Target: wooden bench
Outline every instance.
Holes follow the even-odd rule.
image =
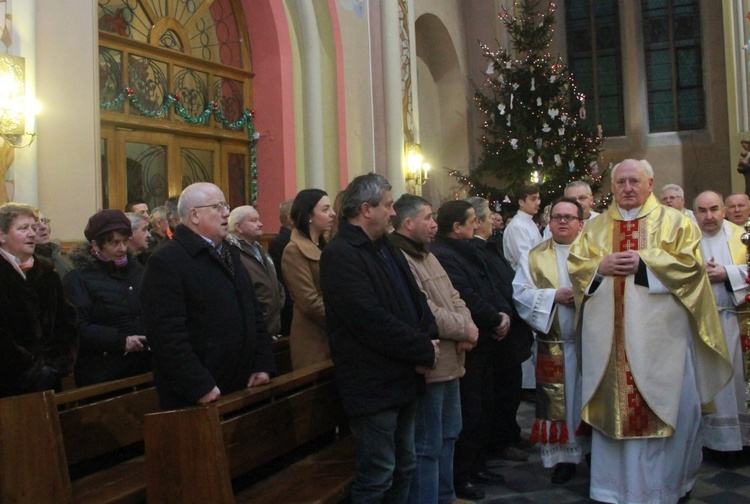
[[[19,503],[55,503],[72,504],[71,490],[54,393],[48,391],[0,399],[0,502]]]
[[[145,502],[146,494],[145,487],[143,447],[143,423],[145,415],[160,410],[151,372],[137,376],[70,390],[56,396],[63,441],[69,472],[73,478],[72,485],[73,500],[78,503],[136,503]]]
[[[333,381],[333,369],[330,360],[277,377],[270,384],[230,394],[211,405],[146,415],[145,423],[147,501],[159,503],[220,503],[251,502],[255,503],[338,502],[347,496],[354,476],[354,447],[350,438],[342,435],[331,445],[291,464],[280,472],[266,478],[235,495],[232,486],[232,478],[254,473],[324,435],[345,430],[346,417],[340,405]]]
[[[0,502],[142,503],[146,501],[146,494],[143,422],[146,414],[160,411],[151,372],[133,377],[68,390],[56,395],[51,391],[0,400]],[[291,370],[288,336],[272,343],[279,374]]]
[[[0,486],[2,493],[0,502],[129,503],[145,502],[144,460],[143,453],[143,420],[146,413],[158,411],[158,403],[151,373],[134,377],[76,389],[56,395],[51,391],[8,398],[0,400]],[[89,473],[77,479],[76,473]]]

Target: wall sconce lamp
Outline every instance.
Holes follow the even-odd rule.
[[[39,104],[34,100],[28,100],[25,93],[25,58],[0,53],[0,135],[12,148],[22,148],[31,146],[37,134],[25,132],[25,119],[27,114],[36,115],[39,111]],[[29,137],[25,143],[24,136]]]
[[[411,182],[418,186],[424,185],[428,179],[428,174],[430,167],[429,163],[423,163],[423,157],[421,153],[421,146],[418,144],[407,142],[405,146],[406,152],[406,160],[407,164],[406,169],[405,178],[407,182]]]

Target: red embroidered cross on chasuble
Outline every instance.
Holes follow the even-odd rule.
[[[626,351],[624,319],[624,310],[626,301],[625,292],[626,277],[614,277],[614,311],[615,315],[614,326],[614,350],[611,357],[615,360],[613,369],[616,369],[616,383],[619,411],[622,416],[619,422],[619,436],[624,438],[661,436],[668,427],[653,411],[646,402],[638,389],[632,374]],[[645,227],[640,225],[643,219],[628,221],[616,221],[613,236],[613,252],[620,252],[643,249],[646,242]]]

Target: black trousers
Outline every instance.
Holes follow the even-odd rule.
[[[471,473],[484,469],[484,460],[493,414],[493,373],[492,354],[489,347],[483,348],[478,346],[466,354],[465,368],[466,372],[460,381],[461,408],[463,427],[455,446],[454,463],[454,479],[457,484],[462,484],[470,480]]]
[[[521,400],[522,390],[522,368],[520,363],[512,366],[500,368],[496,367],[494,371],[494,407],[493,411],[490,438],[488,445],[490,452],[497,452],[515,444],[521,440],[521,428],[517,421],[517,415]]]

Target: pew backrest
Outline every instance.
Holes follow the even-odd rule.
[[[147,493],[149,502],[172,503],[233,502],[231,480],[301,446],[323,434],[343,425],[346,421],[333,384],[333,368],[330,360],[273,379],[269,384],[233,393],[208,406],[163,412],[146,415],[145,426]]]
[[[61,393],[56,397],[65,450],[69,464],[76,464],[143,441],[143,421],[146,414],[159,411],[158,400],[151,372],[142,375],[76,389]]]
[[[48,391],[0,399],[0,502],[5,503],[72,503],[71,488],[54,394],[52,391]]]

